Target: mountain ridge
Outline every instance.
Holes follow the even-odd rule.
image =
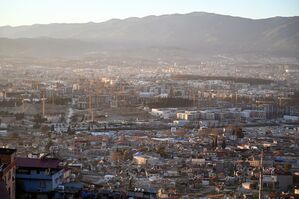
[[[8,42],[16,44],[18,40],[4,40],[4,38],[11,39],[35,39],[39,41],[42,39],[54,39],[73,40],[77,42],[85,43],[86,48],[83,53],[90,53],[87,51],[101,51],[108,47],[109,49],[136,48],[150,48],[165,49],[176,48],[200,54],[243,53],[262,53],[283,56],[298,56],[299,52],[299,17],[275,17],[263,19],[253,19],[202,12],[193,12],[186,14],[169,14],[157,16],[152,15],[139,18],[134,17],[123,19],[112,19],[104,22],[96,23],[92,22],[86,23],[59,23],[12,27],[0,27],[0,45],[4,43],[9,46]],[[3,53],[0,47],[0,53]]]
[[[140,17],[136,17],[118,18],[112,18],[104,21],[98,22],[94,21],[84,22],[77,22],[79,23],[73,22],[64,22],[44,23],[40,23],[21,25],[6,25],[0,26],[0,28],[4,28],[7,27],[11,28],[24,27],[32,26],[45,25],[50,25],[54,24],[59,25],[66,25],[68,24],[73,25],[77,24],[79,25],[92,23],[90,24],[96,24],[105,23],[111,21],[122,21],[127,20],[133,18],[138,19],[142,19],[150,17],[159,17],[175,15],[186,15],[199,14],[203,14],[214,15],[231,17],[235,18],[246,19],[255,21],[260,20],[265,20],[277,18],[299,18],[299,14],[298,16],[277,16],[262,18],[251,18],[239,16],[223,14],[212,13],[208,12],[200,11],[193,11],[195,12],[183,13],[175,13],[156,15],[149,15]]]

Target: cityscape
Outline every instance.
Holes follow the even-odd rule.
[[[299,6],[297,2],[297,15],[256,19],[203,12],[190,12],[183,14],[163,14],[110,20],[97,23],[58,23],[10,26],[7,19],[7,26],[0,26],[0,199],[154,199],[206,199],[223,198],[227,199],[282,198],[295,199],[299,197]]]

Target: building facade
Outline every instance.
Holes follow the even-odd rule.
[[[16,194],[15,188],[16,180],[15,182],[16,164],[16,149],[0,148],[0,180],[4,180],[3,181],[6,187],[8,193],[11,199],[15,199],[15,192]]]

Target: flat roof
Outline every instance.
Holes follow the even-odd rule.
[[[15,149],[5,148],[0,148],[0,154],[1,154],[9,155],[14,153],[18,150]]]
[[[59,166],[59,164],[61,161],[57,159],[47,159],[29,158],[24,158],[18,157],[20,158],[16,158],[16,163],[17,167],[35,168],[45,168],[58,169],[62,168]]]

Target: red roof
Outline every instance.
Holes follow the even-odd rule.
[[[28,158],[22,158],[18,157],[20,158],[16,158],[16,163],[17,167],[37,168],[46,168],[57,169],[62,168],[59,165],[59,164],[61,161],[57,159],[46,159]]]

